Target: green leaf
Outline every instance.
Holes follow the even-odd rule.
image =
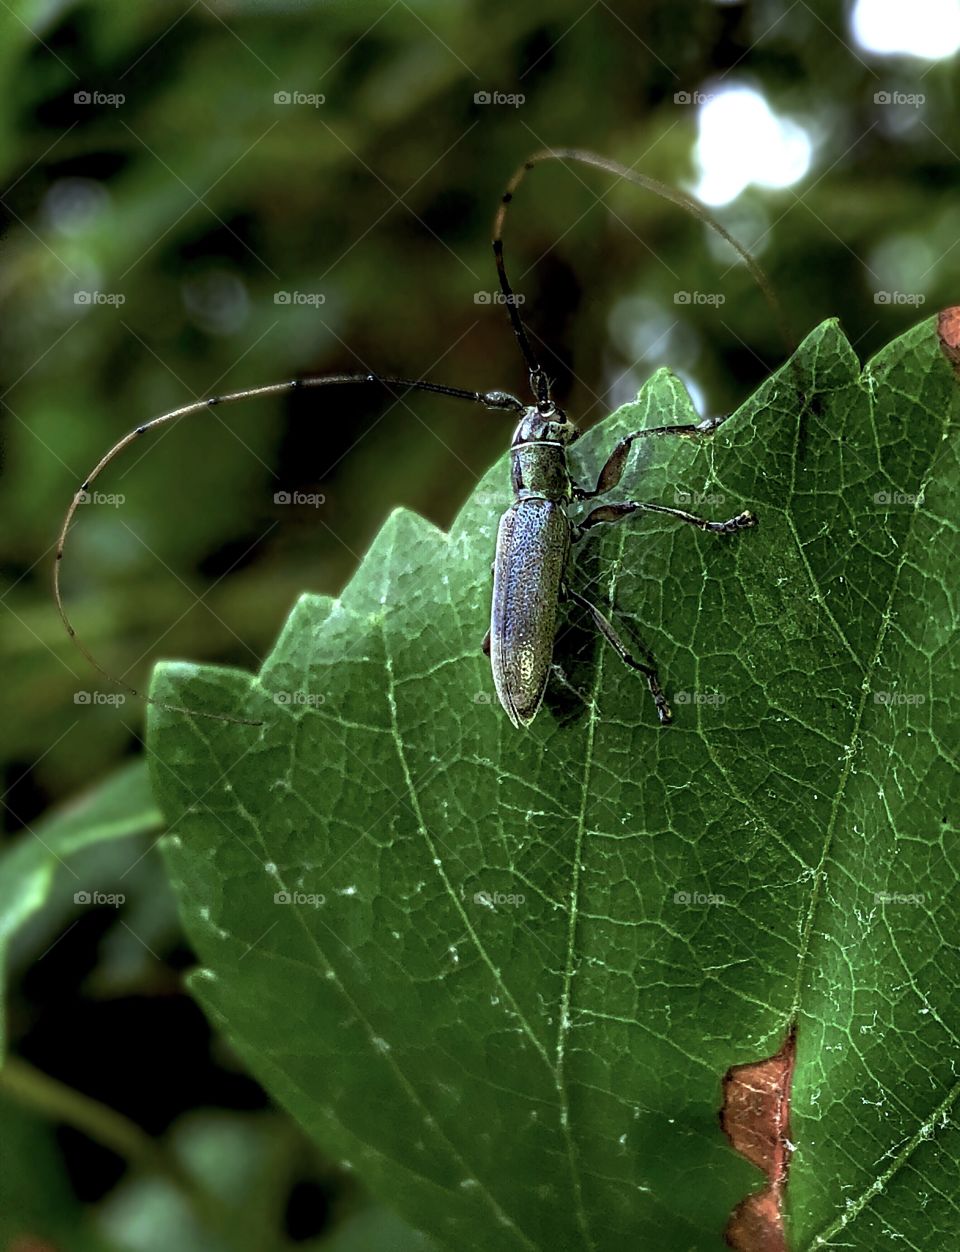
[[[379,1207],[372,1207],[349,1217],[346,1222],[330,1234],[309,1245],[309,1252],[435,1252],[436,1244],[426,1236],[404,1224],[392,1211]]]
[[[0,975],[2,979],[10,940],[48,901],[56,880],[70,873],[69,860],[94,844],[141,835],[161,827],[162,818],[152,798],[146,764],[138,762],[120,770],[79,800],[38,824],[37,829],[28,831],[0,854]],[[0,981],[0,1065],[5,1054],[7,1029],[6,986]]]
[[[793,1019],[799,1025],[788,1199],[792,1247],[934,1246],[960,1243],[960,1220],[951,1198],[960,1149],[954,1127],[958,904],[950,838],[956,610],[956,384],[928,321],[888,346],[863,372],[838,326],[826,322],[706,447],[657,439],[627,471],[620,497],[674,503],[677,491],[708,497],[697,509],[717,517],[753,508],[761,528],[731,539],[705,535],[665,518],[618,525],[579,547],[574,581],[630,619],[656,653],[677,722],[660,730],[645,686],[605,647],[581,646],[584,622],[562,632],[557,651],[588,707],[561,690],[525,734],[513,730],[495,702],[481,645],[497,516],[509,500],[505,459],[480,484],[448,536],[403,511],[392,515],[339,601],[303,597],[259,676],[177,664],[159,670],[153,694],[181,705],[263,718],[261,729],[150,710],[155,788],[174,831],[164,842],[187,928],[202,962],[192,988],[271,1094],[410,1221],[448,1248],[718,1249],[731,1207],[762,1180],[724,1141],[717,1120],[724,1071],[776,1051]],[[660,371],[638,397],[576,445],[575,473],[589,481],[618,435],[640,426],[694,419],[682,384]]]

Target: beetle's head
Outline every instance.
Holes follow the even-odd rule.
[[[512,448],[533,443],[551,443],[566,447],[579,437],[580,431],[569,421],[564,412],[551,401],[547,401],[526,409],[513,435]]]

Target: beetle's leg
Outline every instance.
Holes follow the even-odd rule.
[[[488,629],[483,639],[481,646],[482,651],[486,656],[490,657],[491,641],[491,631]]]
[[[601,470],[595,488],[591,491],[576,486],[574,493],[575,499],[584,500],[606,493],[620,482],[633,444],[637,439],[648,436],[674,436],[691,439],[707,438],[726,421],[728,415],[706,419],[698,424],[688,424],[661,426],[641,429],[625,436],[617,443]]]
[[[597,525],[614,523],[639,511],[667,515],[696,526],[702,530],[714,533],[729,534],[758,525],[757,516],[745,510],[732,518],[722,521],[712,521],[673,507],[634,501],[602,505],[591,511],[574,529],[574,541],[579,540],[585,531]]]
[[[600,610],[584,597],[571,590],[569,594],[571,599],[589,613],[596,627],[604,638],[608,641],[626,665],[644,674],[654,701],[661,724],[668,725],[672,720],[672,712],[660,685],[654,657],[645,644],[640,643],[646,659],[642,661],[633,656],[610,621]]]

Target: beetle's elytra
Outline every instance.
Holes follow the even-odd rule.
[[[511,471],[514,502],[500,520],[494,559],[490,628],[483,647],[490,657],[494,686],[503,709],[515,728],[526,728],[538,714],[552,668],[559,604],[568,599],[587,612],[596,628],[626,664],[645,676],[661,723],[668,724],[672,716],[650,651],[641,644],[642,657],[635,656],[612,621],[574,587],[576,562],[571,559],[576,544],[595,526],[614,523],[641,512],[665,514],[709,532],[726,535],[757,525],[757,518],[746,510],[724,521],[711,521],[672,507],[634,500],[599,504],[578,521],[570,517],[569,506],[604,495],[620,483],[633,442],[648,436],[673,436],[698,440],[710,436],[726,419],[717,417],[695,424],[653,427],[632,432],[616,444],[591,489],[572,480],[566,451],[580,434],[552,398],[550,383],[531,346],[506,274],[502,237],[506,208],[527,172],[545,160],[568,160],[595,166],[672,201],[705,222],[735,249],[764,293],[782,330],[779,306],[765,276],[748,252],[694,198],[596,154],[570,149],[547,149],[533,155],[517,170],[508,185],[495,219],[493,249],[504,303],[527,368],[534,402],[528,405],[504,390],[479,391],[373,373],[324,375],[291,380],[208,398],[157,417],[128,433],[102,457],[75,494],[62,524],[56,551],[53,593],[66,630],[87,659],[109,680],[141,699],[149,698],[103,668],[77,636],[61,598],[60,569],[72,520],[94,481],[121,451],[146,433],[182,417],[240,399],[328,385],[371,384],[436,393],[498,411],[514,413],[519,418],[511,444]],[[254,726],[261,723],[210,712],[162,705],[174,711]]]
[[[533,719],[541,703],[551,667],[558,608],[571,546],[571,525],[565,509],[572,498],[571,482],[566,466],[565,448],[578,432],[558,414],[552,418],[530,408],[518,426],[512,442],[512,483],[516,502],[502,516],[498,530],[494,567],[489,652],[494,683],[501,704],[514,726],[524,726]]]

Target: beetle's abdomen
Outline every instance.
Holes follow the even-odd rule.
[[[559,593],[570,546],[570,523],[561,504],[542,499],[521,500],[504,514],[499,525],[494,573],[490,639],[490,654],[494,681],[499,700],[515,726],[525,726],[533,720],[541,703],[552,663]]]

